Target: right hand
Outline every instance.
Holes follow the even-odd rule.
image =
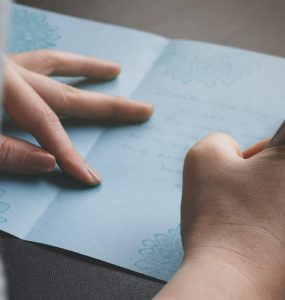
[[[189,152],[185,161],[183,191],[181,214],[182,235],[186,262],[198,254],[212,255],[215,253],[217,261],[220,259],[237,271],[256,289],[262,299],[261,294],[268,295],[267,299],[285,299],[284,283],[285,277],[285,157],[285,146],[274,147],[263,150],[269,140],[264,140],[242,153],[237,143],[229,136],[222,134],[213,134],[201,140]]]
[[[153,112],[152,105],[93,92],[84,91],[59,83],[45,75],[78,76],[84,76],[92,80],[101,81],[113,79],[121,72],[118,64],[67,53],[44,50],[12,55],[6,59],[6,73],[4,87],[5,91],[4,108],[10,117],[16,124],[32,134],[38,141],[42,147],[38,147],[24,141],[4,136],[0,136],[0,172],[34,174],[51,172],[54,168],[56,163],[66,172],[75,178],[89,185],[95,185],[100,183],[101,179],[87,164],[76,151],[61,124],[57,115],[61,116],[85,118],[96,120],[108,120],[133,123],[143,122],[149,119]]]
[[[285,146],[268,148],[264,150],[267,140],[261,142],[242,153],[237,143],[230,137],[224,134],[213,134],[204,138],[192,147],[185,159],[181,213],[181,229],[184,251],[184,260],[179,270],[168,284],[161,290],[156,299],[179,300],[185,299],[241,300],[245,299],[258,300],[285,300],[285,183]]]

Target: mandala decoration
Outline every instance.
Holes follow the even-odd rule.
[[[156,65],[162,67],[165,71],[165,75],[183,84],[195,81],[210,87],[218,84],[231,85],[236,81],[251,75],[255,71],[259,69],[259,63],[256,58],[250,57],[250,55],[242,53],[234,49],[220,48],[220,47],[216,50],[210,49],[206,51],[197,46],[190,50],[190,48],[183,45],[178,46],[174,44],[169,46],[162,56],[156,61]]]
[[[7,222],[7,219],[3,216],[2,215],[2,214],[6,214],[5,213],[10,207],[10,205],[5,202],[1,201],[0,202],[0,224],[3,223]],[[0,199],[2,198],[6,191],[2,189],[0,189]]]
[[[38,49],[45,49],[52,48],[56,46],[60,36],[58,32],[58,28],[51,25],[48,21],[47,17],[44,13],[32,12],[22,8],[13,7],[11,14],[11,28],[9,41],[8,52],[13,53],[23,52],[30,51]]]
[[[143,247],[138,251],[142,258],[134,264],[137,268],[141,270],[148,275],[164,279],[166,282],[170,279],[178,269],[181,264],[183,257],[183,250],[180,233],[180,225],[178,225],[176,229],[170,229],[164,234],[155,234],[153,238],[144,240],[142,242]]]

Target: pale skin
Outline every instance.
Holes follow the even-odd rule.
[[[222,134],[214,134],[203,139],[190,150],[185,159],[181,213],[182,238],[185,254],[181,268],[168,284],[161,291],[154,299],[159,300],[167,299],[222,300],[236,300],[249,299],[254,300],[285,299],[285,186],[284,182],[285,174],[285,146],[275,147],[263,150],[269,140],[264,140],[242,153],[237,143],[229,136]]]
[[[260,300],[271,299],[280,300],[285,298],[285,184],[285,147],[275,147],[264,150],[267,140],[263,141],[243,152],[232,138],[223,134],[214,134],[203,139],[190,150],[185,159],[181,216],[182,237],[185,254],[182,266],[173,278],[161,291],[155,299],[239,300],[243,299]],[[97,93],[82,91],[57,82],[46,75],[83,76],[96,81],[114,79],[119,73],[121,67],[117,64],[72,54],[44,50],[10,56],[6,61],[6,68],[4,108],[14,122],[35,137],[42,147],[35,146],[24,141],[4,136],[0,136],[0,171],[9,173],[38,174],[51,172],[57,163],[68,174],[88,185],[100,184],[101,180],[97,173],[90,168],[77,152],[60,123],[59,116],[87,118],[93,120],[107,120],[132,123],[145,122],[153,113],[152,105]]]
[[[98,185],[101,181],[101,177],[93,170],[87,164],[75,149],[61,124],[59,117],[83,118],[98,121],[111,121],[133,123],[139,123],[148,120],[154,111],[151,104],[124,99],[118,96],[112,96],[99,93],[84,91],[60,83],[47,76],[50,75],[73,76],[82,76],[95,81],[104,81],[114,79],[119,75],[121,68],[119,64],[74,54],[45,50],[40,50],[9,56],[6,60],[6,69],[4,86],[5,94],[3,106],[13,122],[34,136],[42,147],[38,147],[27,142],[4,136],[0,136],[0,172],[28,174],[42,174],[51,172],[57,163],[64,172],[88,185]]]

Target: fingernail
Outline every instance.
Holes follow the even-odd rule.
[[[100,61],[103,63],[105,64],[103,65],[113,66],[111,67],[121,68],[121,64],[118,63],[114,61],[102,60]]]
[[[97,185],[101,184],[102,180],[91,168],[88,168],[88,171],[91,177],[91,184],[96,185]]]
[[[148,108],[150,109],[153,114],[154,111],[154,105],[147,103]]]
[[[31,171],[37,172],[41,172],[46,173],[50,172],[54,169],[56,162],[56,161],[55,157],[48,153],[43,151],[31,151],[27,156],[24,163],[26,168]]]
[[[104,60],[99,61],[105,66],[108,66],[117,68],[121,69],[121,64],[114,61]]]
[[[152,104],[146,103],[141,103],[141,105],[145,108],[144,110],[144,114],[142,115],[142,119],[143,121],[147,120],[153,115],[154,111],[154,106]]]
[[[121,65],[117,63],[113,62],[109,62],[109,67],[111,67],[111,70],[108,71],[110,76],[110,79],[116,78],[121,72]]]
[[[117,68],[121,70],[121,65],[118,63],[114,62],[110,62],[110,66],[111,64],[112,66]]]
[[[154,108],[153,104],[145,102],[141,102],[137,101],[138,102],[134,102],[141,107],[147,108],[149,110],[153,111],[154,109]]]

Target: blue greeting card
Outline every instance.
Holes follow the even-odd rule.
[[[0,192],[0,229],[23,239],[55,246],[73,251],[167,281],[179,267],[183,254],[180,236],[179,221],[183,160],[188,149],[203,136],[214,131],[225,132],[233,136],[244,148],[273,133],[284,118],[285,104],[285,59],[211,44],[192,41],[172,40],[145,32],[69,17],[21,6],[13,6],[9,52],[20,52],[43,48],[58,49],[120,62],[123,67],[122,75],[114,81],[102,84],[86,83],[78,84],[79,79],[58,78],[63,82],[74,84],[82,88],[152,102],[156,108],[155,115],[148,123],[133,126],[105,127],[91,124],[74,124],[65,121],[64,125],[76,148],[104,178],[104,183],[98,188],[85,188],[72,182],[59,172],[44,177],[33,177],[1,175]],[[4,124],[4,133],[34,142],[33,138],[6,120]]]

